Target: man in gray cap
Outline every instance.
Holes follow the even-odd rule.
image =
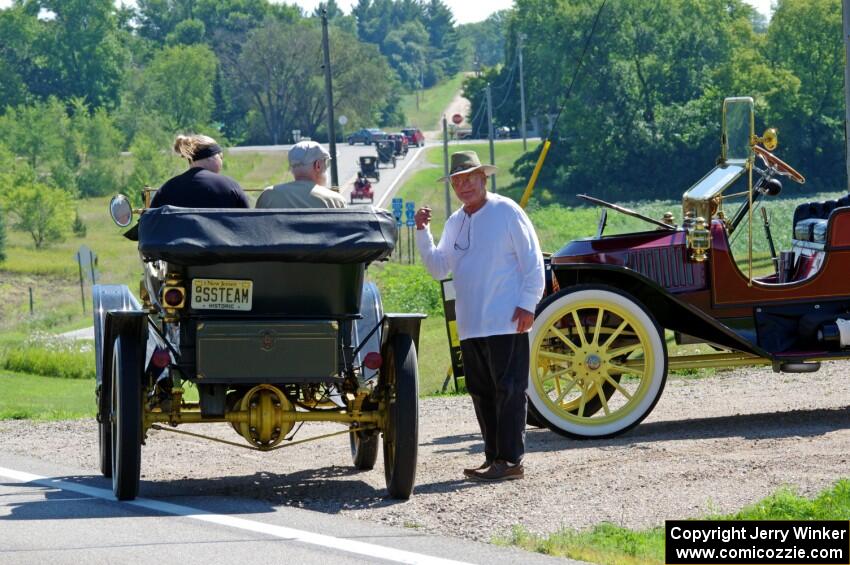
[[[342,196],[336,192],[327,188],[327,171],[330,154],[315,141],[301,141],[293,146],[288,154],[290,168],[295,180],[269,187],[258,198],[255,208],[345,208],[346,204]]]

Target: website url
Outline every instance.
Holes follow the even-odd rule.
[[[686,561],[690,559],[702,561],[733,559],[751,560],[756,559],[824,559],[829,560],[842,558],[844,550],[836,548],[805,550],[807,549],[794,546],[785,548],[763,548],[759,547],[745,548],[676,548],[676,558]]]

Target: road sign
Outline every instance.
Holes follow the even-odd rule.
[[[412,201],[408,201],[407,203],[406,201],[405,208],[408,210],[415,210],[415,203]]]
[[[339,125],[345,126],[348,122],[348,118],[344,115],[340,115],[338,119],[338,122],[341,124]]]
[[[401,198],[393,198],[392,202],[392,206],[394,210],[396,209],[401,210],[403,207],[403,199]]]
[[[415,227],[415,221],[413,218],[409,217],[408,218],[406,222],[406,226],[410,228],[411,227]]]
[[[451,117],[453,123],[458,125],[462,123],[463,121],[463,117],[461,114],[457,113]]]

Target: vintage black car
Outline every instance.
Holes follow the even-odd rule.
[[[376,182],[380,182],[380,173],[378,169],[378,156],[360,156],[358,162],[361,175],[365,178],[374,178]]]
[[[379,164],[391,164],[394,169],[396,166],[395,143],[391,140],[384,140],[376,142],[377,155]]]
[[[138,299],[125,285],[96,285],[93,291],[100,465],[103,476],[112,477],[114,494],[119,500],[134,499],[139,491],[141,450],[152,429],[170,431],[185,424],[228,423],[254,450],[267,451],[291,445],[295,423],[330,420],[345,427],[337,433],[349,436],[354,467],[372,469],[382,436],[387,493],[394,498],[408,499],[414,488],[417,454],[418,414],[417,347],[421,314],[384,314],[378,288],[364,280],[368,264],[389,257],[396,239],[395,220],[388,212],[371,207],[333,210],[241,210],[195,209],[167,207],[144,210],[138,223],[138,247],[144,274]],[[118,225],[130,225],[130,204],[120,195],[111,202],[112,214]],[[198,401],[186,399],[188,386],[197,388]]]

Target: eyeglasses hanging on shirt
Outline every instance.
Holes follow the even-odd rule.
[[[469,249],[471,242],[471,219],[469,215],[464,212],[462,224],[459,230],[454,243],[454,249],[460,251],[465,251]],[[467,218],[470,218],[470,223],[466,225]],[[466,226],[466,232],[464,237],[464,226]]]

